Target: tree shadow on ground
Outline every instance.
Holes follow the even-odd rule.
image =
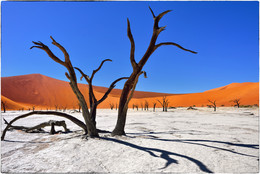
[[[168,132],[155,132],[137,133],[131,133],[129,134],[136,135],[146,135],[146,139],[149,139],[158,141],[173,142],[183,143],[196,145],[200,145],[205,147],[212,148],[229,152],[240,155],[251,157],[257,157],[259,156],[250,155],[234,151],[235,150],[228,149],[221,147],[205,144],[202,143],[209,143],[224,144],[229,146],[233,146],[247,148],[255,149],[259,149],[259,144],[247,144],[237,143],[222,141],[213,140],[201,139],[163,139],[153,135],[156,134],[172,134],[173,132],[174,131],[170,131]]]
[[[178,164],[178,161],[174,159],[171,157],[169,156],[171,155],[183,158],[188,160],[192,162],[198,166],[201,171],[209,173],[213,173],[207,166],[200,161],[191,157],[184,155],[168,151],[160,149],[154,148],[144,147],[140,146],[127,142],[117,139],[106,137],[101,137],[99,138],[108,141],[110,141],[125,145],[126,146],[130,147],[149,153],[151,156],[161,158],[167,161],[164,167],[163,167],[159,169],[164,169],[166,168],[173,163]],[[153,152],[158,152],[162,154],[159,156],[158,156]]]

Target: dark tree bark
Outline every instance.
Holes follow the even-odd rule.
[[[51,59],[65,67],[68,71],[69,73],[65,72],[66,77],[70,80],[70,85],[80,104],[82,108],[82,114],[86,124],[88,131],[88,135],[91,137],[99,137],[98,132],[91,118],[91,116],[89,112],[87,103],[86,102],[84,97],[79,89],[77,84],[77,80],[76,75],[68,54],[65,48],[58,43],[51,37],[52,41],[52,44],[56,46],[63,52],[65,59],[65,61],[60,60],[59,58],[55,56],[52,52],[47,46],[40,42],[32,42],[36,45],[31,47],[32,48],[38,48],[43,50],[48,54]]]
[[[142,70],[143,67],[149,58],[155,50],[161,46],[166,45],[171,45],[176,46],[181,49],[193,53],[197,53],[195,52],[184,48],[178,44],[171,42],[165,42],[157,44],[156,43],[157,38],[162,31],[165,30],[166,26],[162,27],[159,27],[158,24],[161,18],[166,14],[172,10],[168,10],[164,12],[163,12],[157,16],[155,16],[151,8],[149,7],[154,19],[153,33],[151,38],[150,43],[144,55],[138,63],[136,62],[135,57],[135,44],[131,31],[130,27],[130,23],[128,19],[127,20],[128,27],[127,28],[127,34],[131,44],[130,56],[130,60],[132,65],[133,71],[131,75],[127,81],[125,82],[124,87],[121,94],[118,113],[118,117],[116,125],[112,133],[112,135],[125,135],[125,131],[124,131],[127,112],[129,99],[129,94],[134,91],[134,85],[138,80],[139,74]]]
[[[1,101],[2,106],[5,114],[6,111],[6,101],[4,102],[5,101]]]
[[[212,101],[214,100],[207,100],[213,105],[211,105],[214,109],[215,112],[216,110],[216,100]]]
[[[63,117],[68,119],[79,126],[80,127],[85,131],[86,134],[88,131],[87,127],[83,122],[72,116],[64,113],[52,111],[33,111],[35,112],[30,112],[19,116],[14,118],[14,119],[9,122],[6,127],[3,131],[2,133],[1,140],[4,140],[5,135],[7,130],[11,127],[14,122],[20,119],[37,114],[42,115],[53,115]]]

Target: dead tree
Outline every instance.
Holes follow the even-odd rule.
[[[63,108],[63,112],[65,112],[67,108],[67,106],[63,106],[65,107],[61,107]]]
[[[145,110],[147,110],[148,112],[149,104],[147,100],[145,100],[145,105],[144,103]]]
[[[79,89],[78,87],[76,75],[73,67],[68,53],[64,47],[57,42],[51,37],[50,37],[52,40],[52,44],[56,46],[63,52],[65,59],[65,61],[62,61],[61,59],[54,55],[52,51],[46,45],[41,42],[33,42],[35,45],[30,48],[38,48],[43,50],[47,53],[49,57],[59,64],[65,67],[65,68],[69,71],[65,73],[66,77],[68,78],[70,82],[69,83],[80,104],[82,108],[82,115],[84,119],[85,123],[87,127],[87,131],[89,136],[92,137],[99,137],[98,132],[89,112],[87,103],[83,95]]]
[[[109,59],[106,59],[102,61],[99,67],[95,70],[94,69],[90,78],[88,75],[84,74],[82,70],[76,67],[74,68],[77,69],[81,74],[81,80],[84,77],[85,80],[87,81],[89,89],[89,96],[90,108],[90,112],[91,118],[94,124],[96,125],[96,114],[97,106],[107,98],[110,93],[114,88],[116,85],[116,83],[124,79],[128,79],[128,77],[123,77],[119,78],[113,82],[111,84],[107,90],[106,92],[101,99],[97,100],[96,96],[95,98],[92,82],[94,76],[101,68],[106,61],[113,61]]]
[[[167,110],[169,102],[166,96],[165,95],[162,99],[162,101],[161,101],[157,99],[157,101],[161,104],[163,108],[163,112],[167,112]]]
[[[114,106],[114,104],[112,103],[108,104],[110,105],[110,109],[113,110]]]
[[[138,112],[139,105],[137,103],[135,106]]]
[[[212,101],[214,100],[207,100],[212,104],[208,106],[210,106],[214,108],[214,111],[216,111],[216,100]]]
[[[33,104],[32,109],[32,111],[35,111],[35,106]]]
[[[5,114],[7,106],[6,104],[6,101],[1,101],[2,107],[4,111]]]
[[[235,99],[230,101],[233,102],[235,103],[235,107],[236,105],[239,109],[240,105],[240,99],[238,98]]]
[[[55,105],[55,111],[57,111],[59,106],[57,105]]]
[[[144,106],[142,102],[141,101],[141,105],[142,111],[144,108]]]
[[[176,46],[181,49],[192,53],[198,53],[184,48],[178,44],[171,42],[165,42],[157,44],[156,45],[156,41],[160,33],[164,30],[165,30],[166,26],[162,27],[159,27],[159,22],[162,17],[166,14],[172,10],[168,10],[159,14],[160,15],[156,16],[155,15],[151,8],[149,7],[154,19],[153,33],[151,38],[150,43],[145,53],[139,62],[137,64],[135,57],[135,44],[133,36],[131,32],[129,20],[127,18],[127,34],[131,44],[130,57],[131,64],[133,69],[133,71],[128,80],[125,82],[120,98],[118,114],[117,122],[115,127],[113,131],[112,130],[112,135],[125,135],[125,131],[124,131],[126,119],[127,112],[128,108],[128,104],[132,97],[128,94],[132,93],[135,89],[136,84],[144,66],[147,61],[154,51],[161,46],[167,45],[171,45]]]
[[[6,133],[7,130],[11,127],[14,122],[20,119],[24,118],[38,114],[39,115],[53,115],[62,117],[68,119],[80,127],[87,133],[89,129],[87,128],[86,124],[81,121],[78,119],[72,116],[65,113],[52,111],[33,111],[35,112],[30,112],[19,116],[14,118],[14,119],[9,122],[4,130],[3,130],[1,138],[2,142],[4,140]]]
[[[33,132],[34,130],[41,131],[43,127],[51,126],[50,134],[52,134],[52,135],[58,132],[55,131],[55,126],[61,126],[63,127],[65,132],[69,132],[71,130],[67,129],[67,126],[64,120],[60,121],[52,120],[47,121],[49,122],[44,122],[35,126],[31,127],[17,126],[10,125],[10,129],[22,130],[26,132]],[[9,125],[7,124],[9,124],[3,117],[5,124]]]
[[[81,112],[81,106],[79,102],[78,105],[78,111]]]
[[[154,102],[153,103],[153,112],[155,112],[156,104],[158,103]]]

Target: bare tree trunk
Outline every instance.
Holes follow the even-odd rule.
[[[128,19],[127,20],[128,27],[127,28],[127,34],[131,44],[130,56],[130,60],[132,65],[133,71],[131,75],[127,81],[125,82],[123,90],[121,94],[119,106],[118,117],[117,122],[115,128],[112,133],[112,135],[125,135],[124,129],[125,125],[126,118],[128,106],[128,102],[132,99],[130,98],[133,96],[129,97],[130,92],[133,93],[135,89],[135,87],[143,67],[149,58],[152,53],[159,47],[163,45],[172,45],[177,46],[182,49],[184,48],[175,43],[168,42],[166,43],[161,43],[156,45],[156,42],[157,38],[161,31],[162,31],[166,28],[164,27],[159,27],[158,24],[160,20],[166,13],[170,12],[169,10],[162,13],[157,16],[156,17],[150,7],[150,10],[154,18],[154,22],[153,33],[151,40],[146,52],[145,53],[141,60],[137,63],[135,59],[135,45],[133,37],[131,32],[130,23]],[[189,51],[195,53],[195,52],[185,49],[183,50]],[[145,75],[146,77],[146,72]]]

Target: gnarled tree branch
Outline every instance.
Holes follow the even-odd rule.
[[[91,83],[92,81],[94,76],[101,68],[106,61],[111,61],[112,63],[112,60],[110,59],[106,59],[102,61],[99,67],[95,70],[93,70],[93,72],[90,78]]]
[[[65,113],[58,112],[52,111],[34,111],[32,112],[31,112],[21,115],[17,117],[16,117],[8,123],[6,127],[3,131],[2,133],[1,140],[5,140],[4,139],[6,132],[11,126],[14,122],[20,119],[25,118],[29,116],[31,116],[36,114],[41,115],[53,115],[63,117],[68,119],[79,126],[80,127],[87,133],[87,127],[83,122],[72,116]]]
[[[130,57],[130,61],[133,68],[134,69],[136,69],[137,64],[135,60],[135,44],[132,33],[131,32],[130,23],[128,17],[127,20],[127,34],[131,44]]]

